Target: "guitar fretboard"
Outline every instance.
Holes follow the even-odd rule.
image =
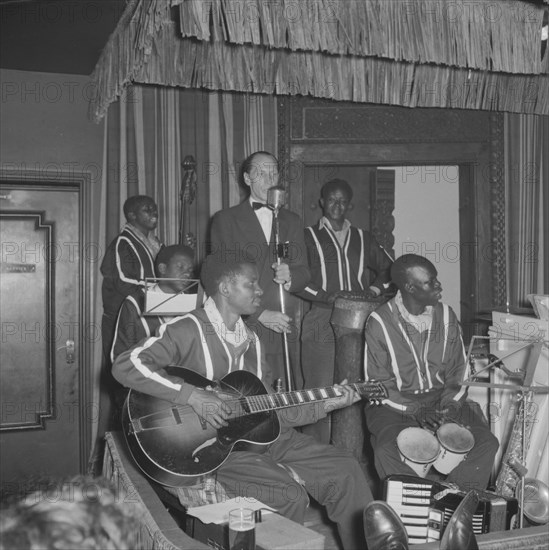
[[[321,388],[307,389],[288,392],[256,395],[243,398],[239,400],[241,404],[246,412],[255,413],[296,406],[304,404],[342,396],[343,392],[338,388],[334,387],[325,387]],[[367,384],[351,384],[360,394],[365,393],[361,387]],[[378,393],[375,388],[369,393]]]

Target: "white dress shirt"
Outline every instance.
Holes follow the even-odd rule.
[[[268,242],[269,244],[272,230],[273,217],[273,213],[270,209],[266,207],[254,210],[255,215],[256,215],[263,230],[267,244]],[[253,201],[250,197],[250,204],[258,201]]]

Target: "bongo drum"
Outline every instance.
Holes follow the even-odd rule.
[[[448,474],[466,458],[468,453],[474,446],[475,442],[473,434],[466,428],[456,423],[450,422],[441,425],[436,432],[436,436],[440,446],[440,453],[433,466],[439,472],[443,474]]]
[[[440,445],[435,436],[430,432],[424,429],[416,427],[410,427],[402,430],[397,437],[397,445],[400,455],[402,461],[414,470],[419,477],[425,478],[431,466],[435,462],[440,451]]]

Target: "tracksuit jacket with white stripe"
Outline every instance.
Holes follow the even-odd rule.
[[[200,308],[186,315],[175,318],[160,326],[157,336],[148,338],[135,347],[120,354],[113,365],[113,375],[122,385],[170,402],[185,405],[195,386],[183,382],[179,377],[167,375],[164,368],[171,365],[178,365],[189,369],[211,380],[219,380],[230,372],[241,370],[249,371],[260,379],[268,390],[272,385],[272,375],[268,364],[264,362],[260,340],[252,330],[246,327],[247,339],[243,352],[236,355],[233,347],[220,338],[204,308]],[[326,416],[323,401],[299,406],[298,413],[278,414],[282,427],[297,426],[308,424]]]
[[[349,228],[343,247],[340,246],[333,232],[321,218],[318,223],[305,229],[305,241],[307,249],[311,279],[303,291],[297,295],[318,305],[324,305],[331,308],[333,304],[328,302],[329,294],[341,290],[366,291],[371,286],[375,286],[381,293],[384,284],[390,281],[389,269],[392,263],[374,237],[367,231],[353,226]]]
[[[125,297],[132,293],[140,287],[144,287],[145,283],[144,278],[155,278],[154,257],[133,228],[127,223],[120,234],[112,241],[108,247],[101,265],[101,272],[103,276],[102,295],[104,312],[115,318]]]
[[[124,352],[118,357],[113,366],[113,374],[118,381],[124,385],[155,397],[184,405],[195,387],[183,382],[178,378],[165,373],[164,366],[178,365],[189,369],[211,380],[219,379],[233,370],[248,370],[261,378],[261,348],[258,339],[252,331],[248,329],[247,349],[236,362],[231,348],[217,335],[205,310],[199,309],[181,317],[177,317],[160,326],[157,337],[148,338],[138,346]]]
[[[113,342],[111,350],[111,363],[121,353],[129,349],[147,337],[154,336],[162,323],[174,317],[151,315],[144,315],[145,305],[145,288],[140,288],[139,290],[126,297],[120,308],[116,323]]]
[[[345,548],[359,548],[363,541],[363,529],[357,520],[361,515],[365,505],[373,499],[360,465],[348,451],[319,443],[291,428],[317,420],[314,416],[325,418],[324,404],[320,402],[301,405],[278,413],[281,429],[280,436],[261,453],[241,451],[231,453],[215,472],[216,479],[231,497],[250,497],[250,490],[259,500],[295,522],[303,523],[309,502],[308,491],[320,504],[325,505],[329,518],[336,523]],[[149,338],[133,349],[121,354],[114,363],[113,372],[121,383],[154,396],[181,404],[186,403],[194,387],[167,376],[164,367],[175,363],[183,365],[209,378],[221,378],[230,371],[245,369],[260,377],[268,389],[271,377],[268,364],[262,362],[261,345],[258,337],[248,328],[238,340],[237,347],[225,341],[219,321],[206,302],[204,307],[160,326],[159,337]]]
[[[439,401],[442,408],[448,407],[457,402],[461,403],[466,397],[466,388],[459,385],[468,374],[465,352],[458,320],[454,312],[447,304],[439,303],[433,307],[433,318],[430,330],[421,332],[401,316],[394,298],[373,312],[368,319],[365,332],[365,375],[367,380],[383,381],[390,395],[382,403],[396,410],[412,414],[416,413],[418,404],[431,398]]]

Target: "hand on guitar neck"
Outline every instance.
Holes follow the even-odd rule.
[[[219,429],[228,425],[228,421],[235,412],[231,406],[227,403],[227,400],[234,400],[234,395],[220,392],[210,386],[204,388],[195,387],[189,398],[187,403],[194,410],[196,414],[202,417],[214,428]],[[336,397],[330,398],[323,402],[326,413],[349,406],[362,399],[356,389],[349,385],[347,379],[338,384],[333,386],[334,390],[337,389],[341,394]]]
[[[353,386],[348,385],[348,380],[344,379],[341,383],[333,386],[333,388],[342,391],[341,395],[329,399],[324,402],[324,408],[326,413],[349,406],[360,400],[361,398],[359,394]]]

